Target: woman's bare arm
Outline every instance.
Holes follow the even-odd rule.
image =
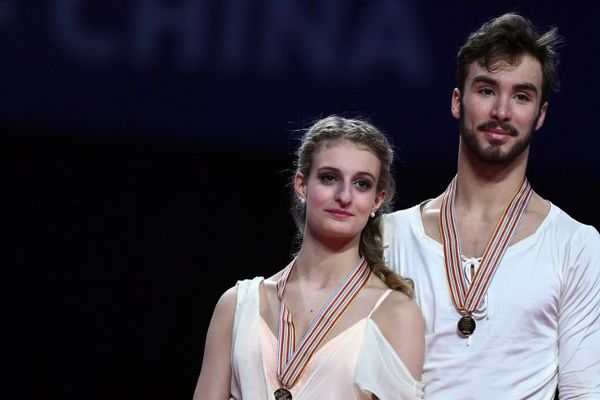
[[[232,287],[225,292],[220,298],[215,307],[207,333],[202,364],[200,373],[194,393],[193,400],[222,400],[229,399],[230,395],[231,367],[231,352],[232,332],[237,296],[236,287]]]

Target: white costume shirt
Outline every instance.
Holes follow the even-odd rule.
[[[381,297],[368,315],[326,342],[314,353],[297,383],[290,389],[294,400],[314,400],[318,399],[337,400],[370,400],[374,393],[380,400],[421,400],[423,395],[421,380],[417,382],[371,318],[372,314],[391,290]],[[260,315],[260,301],[259,288],[263,278],[257,277],[251,280],[237,281],[237,304],[233,330],[231,394],[235,400],[259,400],[274,399],[273,392],[281,386],[276,373],[277,339]]]
[[[389,265],[401,274],[414,280],[417,300],[423,312],[426,323],[426,346],[424,372],[425,399],[552,399],[558,384],[561,399],[600,399],[600,236],[594,227],[577,222],[556,206],[551,204],[550,212],[534,234],[509,246],[475,315],[477,327],[468,339],[457,334],[457,325],[460,315],[452,302],[447,281],[442,244],[425,235],[419,205],[384,216],[385,257]],[[478,265],[480,260],[463,259],[463,270],[469,277],[472,264]]]

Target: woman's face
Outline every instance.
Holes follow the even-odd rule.
[[[295,178],[295,185],[298,195],[306,200],[306,221],[305,236],[310,235],[317,239],[324,241],[359,241],[361,232],[365,226],[371,213],[380,206],[385,196],[385,191],[377,192],[377,185],[380,175],[381,162],[374,153],[346,139],[337,139],[322,143],[313,155],[312,170],[307,178],[299,172]]]

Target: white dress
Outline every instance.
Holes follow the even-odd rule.
[[[533,400],[552,399],[558,384],[561,399],[600,399],[600,236],[594,227],[579,223],[554,205],[535,233],[509,246],[497,269],[486,294],[475,316],[477,327],[468,340],[458,335],[456,325],[460,316],[451,300],[445,271],[443,248],[440,243],[425,234],[419,205],[384,216],[384,244],[389,245],[385,253],[387,263],[401,274],[415,280],[415,299],[421,307],[426,323],[426,346],[424,370],[426,399],[528,399]],[[467,274],[473,264],[476,268],[480,259],[463,259],[463,271]]]
[[[389,293],[388,290],[378,301],[369,314],[333,338],[329,339],[316,351],[296,384],[290,390],[294,400],[336,399],[351,400],[370,400],[372,393],[382,400],[403,400],[422,399],[423,394],[421,382],[414,379],[407,368],[371,318],[372,313]],[[233,331],[232,348],[232,369],[231,394],[235,400],[251,400],[274,399],[273,392],[280,387],[276,374],[277,339],[260,315],[259,287],[264,278],[257,277],[251,280],[240,280],[237,285],[237,304]]]

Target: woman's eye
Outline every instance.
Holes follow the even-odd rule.
[[[336,182],[337,178],[333,175],[329,174],[326,174],[319,177],[320,180],[325,183],[332,183]]]
[[[368,190],[373,186],[371,181],[367,180],[359,180],[355,182],[355,184],[359,189],[364,190]]]

